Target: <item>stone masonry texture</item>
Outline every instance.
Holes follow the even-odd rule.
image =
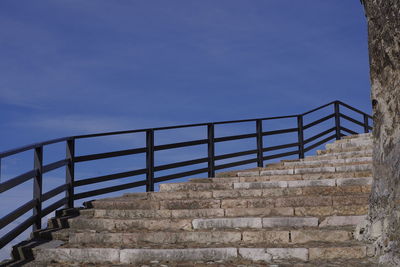
[[[369,223],[365,229],[365,237],[375,241],[377,250],[380,255],[380,263],[386,266],[400,266],[400,0],[362,0],[364,6],[368,24],[370,68],[374,124],[373,137],[374,141],[373,154],[373,175],[374,179],[370,201]]]

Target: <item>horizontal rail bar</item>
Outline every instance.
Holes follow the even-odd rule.
[[[368,114],[356,108],[352,107],[349,105],[343,102],[339,101],[338,101],[340,105],[341,105],[347,108],[363,115],[364,115],[368,116],[371,120],[372,118],[373,117]]]
[[[33,224],[36,218],[35,216],[32,216],[28,218],[16,227],[10,231],[7,232],[4,236],[0,238],[0,249],[7,245],[8,243],[14,239],[19,235]]]
[[[329,103],[319,107],[311,110],[302,114],[299,115],[303,115],[303,116],[314,112],[329,106],[334,104],[335,102],[339,102],[337,101],[333,101]]]
[[[32,170],[13,178],[0,184],[0,193],[2,193],[25,182],[34,177],[35,177],[36,173],[36,171],[34,170]]]
[[[333,127],[316,135],[305,140],[304,141],[305,145],[306,144],[313,141],[317,139],[334,131],[335,131],[336,127]]]
[[[327,116],[315,121],[308,124],[303,127],[305,129],[307,129],[311,127],[321,123],[335,117],[335,116],[334,112],[333,114]]]
[[[56,162],[43,166],[43,173],[49,172],[51,171],[67,165],[68,164],[68,160],[64,159],[62,160],[60,160]]]
[[[63,184],[49,191],[42,195],[42,200],[43,202],[63,192],[67,190],[68,189],[68,185],[67,184]]]
[[[305,148],[305,152],[306,152],[325,143],[330,140],[336,138],[336,133],[332,135],[312,145],[311,145],[307,148]]]
[[[74,161],[77,162],[81,162],[94,160],[107,158],[114,157],[124,156],[128,155],[144,153],[146,152],[146,148],[138,148],[136,149],[132,149],[116,151],[112,152],[102,153],[87,155],[79,156],[75,157]]]
[[[229,168],[239,166],[253,163],[258,161],[258,158],[252,158],[254,159],[249,159],[235,162],[223,164],[215,166],[216,171],[217,170]]]
[[[276,154],[263,157],[263,160],[269,160],[278,158],[283,157],[294,155],[297,155],[299,152],[299,150],[295,150],[297,151],[292,151]]]
[[[198,159],[190,160],[176,163],[161,165],[154,168],[155,171],[159,171],[171,169],[181,167],[198,164],[208,162],[208,158],[200,158]]]
[[[74,183],[74,187],[77,187],[91,184],[96,183],[103,182],[111,180],[119,179],[120,178],[124,178],[128,177],[147,173],[147,169],[140,169],[138,170],[130,171],[107,175],[90,178],[80,180],[76,180]]]
[[[271,120],[280,119],[293,118],[297,116],[298,115],[288,115],[286,116],[282,116],[268,117],[252,119],[237,120],[229,121],[215,122],[213,123],[217,125],[222,124],[241,123],[244,122],[251,122],[259,120]]]
[[[41,214],[42,218],[46,216],[60,207],[67,203],[68,199],[67,198],[63,198],[55,202],[47,207],[43,209],[42,210]]]
[[[215,156],[215,160],[219,160],[231,158],[236,157],[248,155],[253,154],[255,154],[259,151],[257,150],[246,150],[248,151],[238,152],[226,154]]]
[[[299,145],[299,144],[297,141],[296,143],[292,143],[281,145],[268,147],[263,149],[263,152],[265,152],[277,150],[293,147],[295,147]]]
[[[293,132],[297,132],[299,130],[296,128],[287,128],[289,129],[277,130],[271,131],[267,131],[262,133],[263,136],[267,136],[281,134]]]
[[[21,206],[17,209],[11,212],[0,219],[0,229],[4,228],[6,226],[13,221],[18,218],[22,215],[31,210],[36,205],[36,201],[35,200],[31,200]]]
[[[208,168],[200,168],[202,169],[198,169],[190,171],[182,172],[174,174],[167,175],[155,178],[155,182],[161,182],[170,180],[174,179],[181,178],[197,174],[205,173],[208,172]]]
[[[149,130],[159,131],[162,130],[167,130],[183,128],[195,127],[206,126],[211,123],[216,125],[236,123],[251,122],[259,120],[273,120],[278,119],[293,118],[298,116],[296,115],[286,115],[288,116],[283,116],[267,117],[251,119],[236,120],[224,121],[204,123],[189,124],[173,126],[160,127],[156,128],[150,128],[133,130],[119,131],[102,133],[98,133],[85,135],[74,136],[75,139],[80,139],[98,137],[114,135],[127,134],[134,133],[145,132]]]
[[[2,158],[17,154],[23,152],[42,146],[48,145],[65,141],[73,139],[73,137],[64,137],[62,138],[52,139],[50,140],[38,143],[36,143],[28,145],[14,149],[8,150],[1,153],[0,154],[0,158]]]
[[[353,135],[358,134],[358,133],[349,129],[344,127],[340,127],[340,129],[348,133],[353,134]]]
[[[156,151],[170,149],[185,147],[199,145],[203,144],[207,144],[208,140],[206,139],[200,139],[202,140],[198,140],[192,141],[182,142],[170,144],[160,145],[154,146],[154,150]]]
[[[220,142],[236,140],[242,139],[253,138],[257,137],[257,134],[255,133],[251,134],[248,134],[238,135],[222,137],[214,138],[214,142]]]
[[[138,181],[110,187],[94,190],[76,194],[74,195],[74,199],[77,200],[85,198],[94,196],[123,190],[136,187],[147,185],[145,180],[142,181]]]
[[[340,117],[341,117],[347,120],[363,127],[365,126],[364,123],[350,117],[344,114],[340,113],[339,112]]]

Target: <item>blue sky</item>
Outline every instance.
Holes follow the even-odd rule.
[[[370,111],[370,93],[366,23],[362,7],[358,0],[332,0],[328,1],[312,0],[253,0],[152,1],[59,0],[21,1],[3,0],[0,5],[0,151],[31,143],[64,136],[106,131],[141,128],[190,123],[295,114],[303,112],[336,99],[341,100],[366,111]],[[9,170],[10,178],[19,165],[11,162],[3,166],[3,180]],[[22,189],[12,196],[2,195],[2,202],[8,202],[27,193]],[[180,136],[198,137],[199,133],[191,132]],[[127,138],[131,145],[139,141]],[[116,144],[123,148],[126,140]],[[94,172],[89,168],[81,172]],[[185,160],[181,155],[176,160]]]

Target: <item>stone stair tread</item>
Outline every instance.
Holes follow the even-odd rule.
[[[372,157],[360,157],[360,158],[338,159],[333,160],[331,159],[327,159],[313,160],[305,161],[303,160],[295,162],[284,162],[279,165],[267,165],[264,169],[263,167],[264,170],[283,169],[297,169],[315,167],[327,166],[330,167],[349,166],[367,164],[371,164],[372,162]]]
[[[366,214],[368,205],[351,205],[347,206],[339,205],[334,206],[295,207],[282,207],[272,208],[268,207],[260,208],[228,208],[224,209],[220,208],[216,209],[178,210],[159,210],[155,211],[143,210],[118,210],[96,209],[92,210],[94,214],[86,217],[107,218],[133,218],[159,218],[183,218],[216,217],[257,216],[301,216],[305,214],[319,214],[320,216],[339,215],[359,215]]]
[[[266,242],[250,243],[242,242],[212,243],[214,242],[206,243],[188,242],[171,244],[167,243],[162,244],[158,243],[143,242],[136,245],[134,244],[120,244],[98,243],[86,243],[82,244],[66,243],[57,249],[113,249],[117,250],[132,249],[184,249],[188,247],[193,248],[315,248],[348,247],[368,247],[363,243],[357,242],[353,240],[348,241],[335,242],[317,241],[313,241],[305,243],[272,243]]]
[[[139,229],[144,229],[157,231],[180,230],[190,231],[194,229],[258,229],[278,227],[291,228],[313,227],[318,228],[328,227],[349,226],[356,225],[364,219],[365,215],[356,215],[340,216],[335,215],[322,218],[307,216],[290,216],[248,217],[229,217],[213,218],[177,219],[173,218],[153,219],[142,218],[138,219],[110,219],[102,218],[88,219],[82,218],[71,220],[69,223],[71,229],[87,229],[94,230],[99,232],[103,231],[118,232],[124,231],[128,232],[135,231]]]
[[[352,203],[358,205],[367,204],[369,194],[365,191],[363,191],[363,187],[356,187],[359,191],[353,191],[351,195],[344,196],[342,195],[331,195],[327,194],[315,195],[301,195],[300,193],[296,195],[290,195],[272,196],[267,193],[263,196],[262,195],[237,197],[231,198],[218,198],[208,199],[166,200],[160,203],[160,210],[200,209],[209,209],[242,207],[243,208],[278,207],[288,207],[329,206],[341,204]],[[124,209],[144,209],[140,207],[136,207],[134,203],[125,199],[121,200],[116,200],[108,202],[102,202],[108,204],[102,207],[100,205],[96,208],[107,209],[115,209],[119,208]],[[332,189],[329,187],[316,188],[321,191]],[[313,189],[305,187],[301,192]],[[337,188],[332,187],[334,191]],[[270,191],[262,191],[266,193]],[[133,203],[133,207],[129,205]]]
[[[339,243],[334,246],[330,246],[324,243],[312,243],[300,246],[290,247],[279,246],[275,247],[268,244],[256,244],[249,246],[232,247],[228,246],[206,247],[196,247],[186,248],[181,246],[151,247],[136,249],[93,248],[78,247],[70,248],[58,248],[45,250],[35,249],[34,252],[39,262],[53,260],[53,261],[72,262],[112,262],[130,264],[154,261],[165,261],[166,256],[171,261],[178,262],[202,260],[207,261],[225,261],[246,260],[278,263],[283,260],[290,260],[299,262],[306,262],[310,260],[320,260],[333,259],[339,256],[356,259],[368,257],[368,249],[366,245],[353,242],[346,243]]]
[[[354,228],[326,229],[322,230],[310,229],[287,229],[267,230],[263,229],[235,230],[203,230],[187,232],[189,231],[153,231],[145,232],[141,231],[128,233],[123,232],[119,233],[102,232],[96,233],[89,231],[72,234],[69,240],[69,244],[84,244],[88,246],[99,243],[104,246],[122,247],[127,248],[145,246],[149,243],[152,244],[172,244],[185,243],[200,244],[223,243],[232,245],[237,244],[250,244],[263,242],[270,244],[301,244],[313,242],[343,242],[352,240]]]
[[[324,150],[317,150],[317,155],[326,154],[337,154],[347,152],[363,151],[372,149],[372,144],[368,145],[358,146],[356,146],[341,148],[343,147],[337,147]]]
[[[212,195],[211,191],[218,190],[246,189],[277,188],[315,186],[331,186],[354,185],[372,185],[372,177],[349,177],[347,178],[328,178],[324,179],[294,180],[267,181],[235,182],[234,181],[227,183],[216,183],[212,182],[206,183],[195,183],[191,182],[183,183],[170,183],[160,187],[160,195],[170,192],[186,192],[184,193],[180,193],[181,196],[186,197],[191,197],[194,195],[202,195],[204,199]],[[249,187],[251,184],[263,186],[255,188]],[[157,197],[157,193],[153,194],[151,198],[161,199]],[[147,202],[143,200],[136,200],[135,198],[136,203]],[[124,196],[126,201],[130,196],[129,194]],[[196,193],[192,191],[202,192],[209,191],[205,193]],[[108,201],[106,198],[101,201]],[[120,197],[113,199],[122,199]]]

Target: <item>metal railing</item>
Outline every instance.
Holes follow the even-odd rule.
[[[339,139],[347,134],[355,134],[360,133],[343,126],[342,119],[361,127],[366,134],[372,129],[371,116],[340,101],[334,101],[302,114],[287,116],[216,122],[124,131],[93,134],[67,137],[30,145],[0,153],[0,162],[4,158],[30,150],[34,152],[33,169],[19,175],[0,184],[0,193],[6,192],[21,184],[33,179],[33,198],[29,201],[0,219],[0,230],[28,212],[33,211],[32,215],[0,238],[0,249],[6,245],[31,226],[33,226],[33,232],[42,228],[41,222],[43,217],[62,207],[73,208],[75,200],[142,186],[146,186],[146,191],[154,191],[155,183],[206,173],[210,177],[215,177],[215,171],[256,163],[258,167],[263,167],[265,161],[295,155],[304,159],[305,153],[333,139]],[[144,168],[101,176],[75,180],[75,167],[76,163],[129,155],[145,154],[146,162]],[[110,136],[141,132],[146,134],[146,143],[144,147],[109,152],[76,156],[75,151],[76,140],[95,137]],[[154,155],[156,151],[195,146],[207,145],[207,155],[202,158],[155,166],[155,159]],[[159,145],[155,145],[155,132],[173,129],[196,127],[207,127],[207,135],[204,139]],[[256,145],[254,149],[219,155],[215,154],[215,143],[245,139],[256,138]],[[215,137],[215,125],[246,123],[244,122],[255,122],[254,133],[219,137]],[[65,183],[47,192],[43,193],[43,174],[61,168],[66,168]],[[65,159],[43,165],[43,147],[57,143],[65,143],[66,149]],[[146,175],[146,179],[78,193],[74,190],[78,187],[139,175]],[[279,135],[287,133],[297,133],[297,142],[283,144],[266,147],[263,144],[263,137]],[[276,130],[266,131],[262,127],[264,121],[286,119],[293,118],[297,121],[295,127]],[[333,113],[304,125],[304,117],[333,105]],[[182,167],[190,167],[199,163],[207,164],[207,168],[200,168],[156,177],[156,172]],[[306,139],[304,132],[330,120],[334,121],[332,127]],[[341,106],[363,116],[363,122],[341,112]],[[217,165],[217,161],[249,155],[256,156],[251,158]],[[65,197],[57,201],[42,209],[42,203],[58,195],[65,192]],[[286,152],[274,153],[275,150],[294,149]]]

